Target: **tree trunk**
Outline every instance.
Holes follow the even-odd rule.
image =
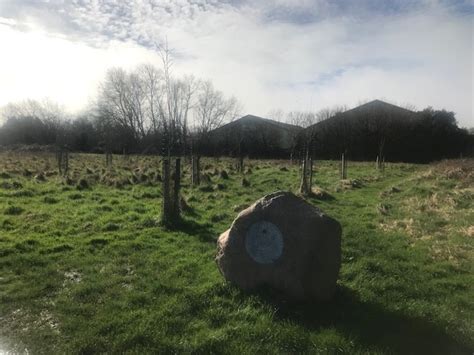
[[[106,167],[108,168],[112,166],[112,154],[108,151],[107,150],[105,158],[106,162]]]
[[[200,183],[200,156],[197,156],[196,165],[196,177],[197,185],[201,184]]]
[[[59,175],[62,176],[62,165],[63,153],[61,149],[59,148],[56,154]]]
[[[343,153],[341,157],[341,179],[346,179],[347,177],[347,162],[345,158],[345,154]]]
[[[307,160],[305,157],[303,160],[302,167],[301,176],[300,193],[306,195],[308,192],[307,172]]]
[[[196,176],[196,158],[193,154],[191,157],[191,183],[194,187],[195,186],[197,185]]]
[[[239,142],[239,148],[238,157],[237,168],[238,172],[243,173],[243,157],[242,146],[242,142]]]
[[[162,185],[162,192],[163,198],[162,211],[161,222],[164,224],[169,224],[172,218],[171,213],[172,215],[172,209],[170,195],[170,161],[165,158],[162,163],[163,176]]]
[[[180,195],[181,167],[181,160],[180,158],[176,158],[175,163],[174,185],[173,193],[172,210],[172,217],[173,221],[177,221],[180,217]]]
[[[348,162],[346,158],[344,160],[344,179],[347,179],[347,170]]]
[[[200,184],[200,180],[199,161],[200,157],[196,156],[192,156],[192,185],[195,186],[199,185]]]
[[[64,175],[67,175],[68,174],[69,164],[69,152],[67,151],[65,151],[64,158]]]

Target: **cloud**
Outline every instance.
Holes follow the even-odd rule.
[[[70,41],[67,37],[49,34],[39,29],[34,29],[30,31],[19,31],[0,25],[0,42],[6,50],[0,57],[0,106],[13,101],[18,101],[28,98],[42,99],[48,97],[64,105],[72,111],[80,110],[91,101],[95,95],[97,86],[108,68],[116,66],[130,68],[136,65],[138,57],[140,61],[156,61],[156,55],[152,52],[133,43],[122,42],[115,40],[110,41],[106,47],[98,48],[76,41]]]
[[[15,97],[40,91],[75,108],[95,94],[94,89],[108,66],[115,65],[131,66],[145,61],[158,61],[153,51],[155,43],[167,39],[176,54],[175,71],[212,79],[221,90],[240,99],[249,113],[264,115],[272,109],[307,110],[337,104],[356,105],[361,99],[384,98],[401,104],[412,103],[420,109],[430,105],[455,111],[462,125],[473,126],[472,103],[473,12],[468,1],[406,0],[383,1],[369,0],[354,1],[303,0],[245,1],[184,0],[112,1],[77,0],[72,2],[52,1],[45,2],[17,1],[0,5],[0,12],[5,20],[0,21],[0,36],[8,55],[0,57],[0,75],[9,79],[0,83],[0,104]],[[13,86],[15,95],[3,93],[7,85]],[[31,42],[45,44],[31,47]]]

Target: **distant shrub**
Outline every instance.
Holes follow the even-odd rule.
[[[229,178],[228,173],[224,170],[223,169],[220,173],[220,177],[223,179],[227,179]]]
[[[199,189],[200,191],[205,192],[212,192],[213,190],[212,186],[208,185],[202,185],[204,186],[200,186]]]
[[[108,232],[112,231],[116,231],[120,229],[121,228],[120,224],[110,222],[105,225],[103,230]]]
[[[111,206],[107,205],[102,205],[104,206],[100,206],[96,209],[99,211],[109,212],[113,211],[113,208]]]
[[[0,184],[0,188],[8,190],[11,189],[13,189],[13,185],[11,183],[7,182],[3,182],[1,183]]]
[[[68,176],[67,176],[63,179],[63,183],[66,185],[71,186],[75,185],[75,181],[71,178]]]
[[[212,216],[211,217],[211,222],[215,222],[213,223],[219,222],[227,218],[228,216],[227,214],[223,213],[219,214],[216,214]]]
[[[209,175],[209,174],[205,174],[207,173],[201,175],[201,182],[205,184],[209,184],[211,183],[211,179]]]
[[[24,210],[23,208],[16,206],[10,206],[6,208],[4,212],[5,215],[17,215],[21,214]]]
[[[76,187],[78,190],[82,190],[87,189],[89,188],[89,184],[87,180],[85,179],[80,179],[77,184]]]
[[[149,217],[150,218],[147,218],[143,221],[142,226],[146,228],[150,228],[155,227],[159,225],[159,220],[157,218],[153,218]]]
[[[149,199],[158,198],[161,196],[160,193],[156,192],[145,192],[139,197],[141,198],[145,198]]]
[[[32,191],[30,190],[21,190],[19,191],[15,191],[10,194],[11,197],[32,197],[36,194]]]
[[[14,254],[15,253],[15,249],[11,248],[6,248],[4,249],[0,249],[0,257],[5,257],[11,254]]]
[[[73,250],[73,248],[71,245],[67,244],[60,244],[60,245],[50,248],[46,249],[43,253],[48,253],[46,254],[55,253],[61,253]]]
[[[43,201],[48,204],[53,204],[58,203],[58,200],[56,198],[49,196],[45,196]]]
[[[183,212],[190,212],[192,211],[192,207],[191,207],[183,196],[181,196],[180,199],[180,207]]]
[[[46,178],[44,174],[42,173],[40,173],[34,176],[34,180],[37,182],[45,182],[46,180]]]
[[[22,189],[23,187],[23,186],[20,182],[14,181],[12,184],[13,188],[16,189]]]
[[[92,228],[93,227],[93,223],[91,222],[86,222],[82,227],[83,230],[88,230]]]
[[[33,173],[31,171],[27,169],[25,169],[22,174],[23,174],[23,176],[27,177],[31,177]]]
[[[13,224],[10,220],[6,219],[0,224],[0,225],[3,230],[8,231],[13,229],[14,228]]]
[[[29,239],[22,242],[15,244],[15,249],[19,250],[20,251],[25,252],[33,250],[39,245],[39,241],[33,239]]]
[[[102,238],[93,238],[95,239],[91,239],[89,243],[90,245],[98,247],[107,245],[110,242],[106,239]]]

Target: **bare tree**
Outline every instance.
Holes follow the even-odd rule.
[[[233,97],[226,99],[223,93],[215,89],[211,81],[203,81],[200,86],[195,111],[195,120],[197,127],[197,131],[201,134],[205,134],[214,129],[218,128],[225,122],[234,118],[239,114],[240,106],[237,100]]]
[[[45,143],[51,143],[55,142],[61,133],[61,129],[67,117],[63,107],[48,99],[45,99],[41,101],[29,99],[23,101],[7,104],[0,112],[0,117],[5,120],[10,119],[18,119],[31,118],[38,119],[43,125],[46,132]]]
[[[278,122],[283,122],[285,119],[286,114],[284,110],[280,109],[272,109],[267,113],[267,117]]]
[[[187,149],[187,140],[189,132],[189,116],[190,112],[195,106],[194,100],[195,94],[199,84],[193,76],[185,76],[184,78],[174,82],[173,87],[173,100],[176,108],[174,112],[176,116],[175,118],[180,134],[180,141],[183,155],[186,155]]]
[[[208,143],[208,133],[213,130],[234,119],[240,114],[241,106],[235,97],[226,98],[222,92],[215,89],[211,81],[202,81],[199,87],[196,102],[194,109],[194,118],[195,128],[200,144],[204,144]]]
[[[45,99],[41,101],[30,99],[28,99],[23,101],[9,104],[2,108],[0,115],[5,118],[14,117],[25,117],[27,116],[39,118],[43,123],[50,123],[55,126],[59,125],[61,120],[65,117],[64,109],[56,103],[48,99]]]
[[[164,132],[166,143],[166,151],[168,155],[177,145],[184,146],[185,138],[187,131],[189,113],[192,107],[192,99],[196,85],[196,80],[191,76],[179,80],[171,78],[170,66],[166,54],[163,54],[163,71],[151,65],[142,65],[129,73],[119,68],[110,70],[100,88],[99,103],[99,110],[102,120],[127,129],[137,142],[150,133],[156,133],[160,131]]]
[[[146,96],[145,86],[138,73],[134,72],[128,73],[119,67],[108,71],[104,81],[100,87],[99,99],[98,101],[100,114],[103,119],[128,129],[135,139],[138,141],[147,133],[149,123],[147,120],[145,108]]]
[[[192,114],[197,122],[198,132],[205,133],[215,128],[235,116],[239,106],[235,98],[226,99],[222,93],[214,88],[210,81],[201,82],[192,76],[176,77],[173,72],[173,60],[172,51],[166,43],[155,45],[161,61],[159,67],[149,64],[144,64],[130,71],[119,68],[109,70],[99,90],[98,107],[99,126],[110,132],[115,126],[123,129],[131,135],[136,143],[142,142],[146,136],[161,134],[163,153],[168,156],[172,154],[182,155],[187,153],[187,144],[190,122]]]
[[[150,64],[144,64],[139,67],[138,70],[142,78],[145,91],[145,99],[147,103],[147,113],[153,133],[157,133],[160,129],[162,116],[160,110],[160,105],[163,95],[163,86],[164,76],[163,71]]]
[[[163,45],[156,43],[155,45],[161,60],[163,79],[163,88],[161,98],[159,101],[159,109],[163,131],[165,138],[165,149],[169,155],[172,149],[178,149],[180,154],[186,154],[186,144],[189,131],[189,121],[190,113],[195,104],[194,101],[195,93],[198,89],[199,83],[193,76],[185,76],[180,79],[175,78],[172,71],[173,65],[172,51],[168,46],[167,40]]]

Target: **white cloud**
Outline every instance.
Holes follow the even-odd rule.
[[[116,66],[130,68],[136,65],[137,61],[142,62],[153,61],[157,59],[154,53],[135,44],[116,41],[111,41],[106,47],[96,48],[81,42],[71,41],[61,36],[53,36],[39,29],[26,32],[17,31],[5,26],[0,26],[0,42],[6,50],[0,57],[0,106],[27,98],[42,99],[48,97],[64,105],[72,111],[81,110],[96,94],[97,86],[108,68]]]
[[[456,10],[444,2],[427,0],[408,7],[407,2],[399,1],[373,11],[368,6],[359,11],[348,2],[345,10],[328,1],[285,0],[229,3],[208,0],[138,1],[131,2],[97,1],[79,1],[83,6],[60,2],[20,9],[14,6],[3,8],[9,21],[17,21],[17,25],[0,25],[0,40],[6,54],[0,56],[0,104],[16,98],[43,94],[77,109],[96,93],[94,89],[107,67],[118,65],[129,67],[136,63],[157,60],[148,46],[166,37],[177,53],[175,71],[181,73],[193,73],[199,77],[210,78],[227,94],[236,96],[242,101],[247,112],[262,115],[275,108],[290,109],[316,109],[335,104],[354,106],[362,99],[383,98],[402,104],[411,103],[421,109],[429,105],[456,111],[461,125],[472,126],[473,78],[472,66],[473,44],[472,14]],[[30,23],[29,31],[17,26]]]

